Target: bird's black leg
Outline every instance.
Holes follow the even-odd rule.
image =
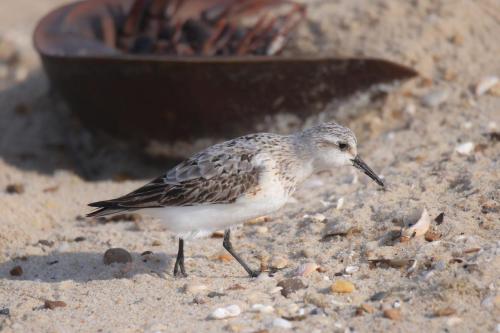
[[[185,271],[184,262],[184,240],[181,238],[179,238],[179,243],[177,256],[174,268],[174,273],[173,273],[175,277],[187,277],[187,275]],[[180,267],[180,271],[179,273],[179,269]]]
[[[249,267],[238,254],[236,254],[231,243],[230,238],[230,229],[226,229],[224,233],[223,247],[231,254],[246,271],[249,275],[251,277],[256,277],[261,273],[258,271],[254,271],[249,268]]]

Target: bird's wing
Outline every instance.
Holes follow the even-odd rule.
[[[198,154],[174,167],[164,175],[155,179],[142,187],[124,196],[110,200],[92,203],[89,206],[101,208],[99,215],[106,215],[104,208],[111,210],[118,210],[137,209],[170,206],[190,206],[204,204],[218,204],[234,202],[245,193],[255,188],[258,184],[261,169],[254,159],[258,152],[251,147],[237,147],[229,141]]]

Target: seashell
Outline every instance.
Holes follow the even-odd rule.
[[[424,208],[420,217],[418,221],[414,224],[408,227],[404,228],[401,232],[401,241],[406,241],[413,237],[422,236],[426,233],[430,226],[430,218],[428,213],[426,209]]]
[[[305,277],[316,271],[321,267],[315,263],[306,263],[299,266],[294,273],[294,276],[299,277],[299,276],[304,277]]]
[[[496,76],[489,76],[482,78],[478,83],[475,88],[475,93],[478,97],[486,93],[492,88],[500,82],[499,78]]]
[[[222,308],[218,308],[213,311],[208,318],[213,319],[224,319],[228,318],[235,317],[241,314],[241,310],[239,306],[237,305],[229,305],[229,306]]]
[[[274,312],[274,307],[270,305],[258,304],[253,304],[251,308],[252,310],[252,311],[260,313],[270,313]]]
[[[351,274],[358,271],[359,269],[359,267],[357,266],[347,266],[345,269],[345,273],[350,274]]]
[[[461,155],[469,155],[474,151],[475,145],[473,142],[466,142],[457,146],[455,149],[456,152]]]

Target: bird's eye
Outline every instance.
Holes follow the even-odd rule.
[[[344,143],[342,142],[338,144],[339,148],[341,151],[345,151],[349,147],[347,143]]]

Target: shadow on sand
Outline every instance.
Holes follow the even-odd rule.
[[[127,264],[118,264],[105,265],[103,262],[103,253],[87,252],[63,253],[55,252],[47,255],[29,256],[10,260],[0,264],[0,279],[51,282],[53,283],[68,280],[72,280],[78,282],[86,282],[96,280],[107,280],[119,278],[129,278],[135,275],[144,274],[152,274],[163,277],[169,274],[173,263],[174,258],[162,253],[158,253],[143,255],[136,253],[131,253],[133,261]],[[18,276],[13,276],[10,270],[19,265],[22,269],[22,274]]]
[[[0,158],[9,164],[26,171],[36,171],[43,174],[52,174],[58,170],[70,170],[86,180],[105,180],[121,178],[132,179],[152,179],[166,171],[180,161],[163,158],[154,158],[146,154],[142,145],[116,140],[102,133],[94,133],[83,128],[61,99],[50,88],[45,75],[40,69],[22,82],[0,91]]]

